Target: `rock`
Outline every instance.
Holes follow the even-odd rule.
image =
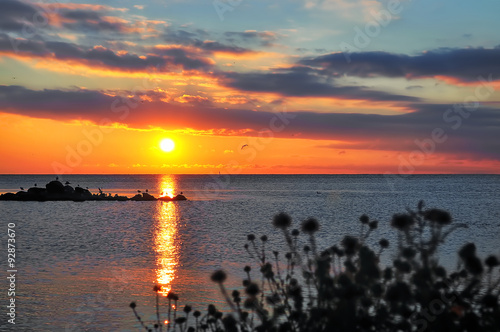
[[[47,190],[44,188],[34,187],[32,187],[28,189],[28,194],[38,196],[45,196],[47,194]]]
[[[187,200],[187,199],[184,195],[180,194],[179,194],[174,197],[164,196],[158,198],[159,200],[166,201],[174,201]]]
[[[130,199],[130,200],[137,201],[141,201],[142,199],[142,195],[138,194],[137,194]]]
[[[13,193],[6,193],[0,196],[0,200],[31,201],[71,201],[80,202],[89,200],[98,201],[125,201],[129,200],[138,201],[155,201],[158,199],[146,192],[141,194],[139,193],[130,199],[125,196],[113,195],[110,193],[106,194],[99,188],[100,194],[92,194],[89,190],[78,186],[74,188],[70,186],[68,181],[64,186],[60,181],[56,180],[46,184],[46,188],[34,187],[29,188],[27,191],[20,191],[15,194]],[[159,200],[171,201],[182,200],[187,200],[187,198],[181,194],[174,197],[160,197]]]
[[[7,193],[0,195],[0,200],[18,200],[17,196],[15,195],[17,194],[10,193]]]
[[[73,194],[75,192],[74,188],[68,185],[65,185],[64,188],[64,193],[67,194]]]
[[[142,196],[142,200],[151,201],[153,201],[157,199],[153,196],[147,193],[143,193]]]
[[[180,194],[179,194],[175,196],[174,199],[175,200],[187,200],[187,199],[184,195]]]
[[[46,189],[49,194],[64,194],[65,192],[65,188],[63,184],[59,181],[55,180],[56,181],[52,181],[47,184],[46,185]]]

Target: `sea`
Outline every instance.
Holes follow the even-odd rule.
[[[451,269],[457,266],[457,250],[468,241],[476,243],[479,255],[499,254],[500,222],[500,175],[426,175],[396,176],[374,175],[65,175],[58,180],[98,193],[98,187],[105,193],[131,196],[145,191],[157,197],[163,194],[174,195],[182,192],[189,200],[172,202],[154,201],[19,202],[13,201],[0,201],[0,235],[2,247],[0,331],[142,331],[129,305],[133,301],[142,320],[150,325],[156,318],[154,285],[161,285],[161,320],[167,315],[166,294],[171,291],[179,296],[178,311],[187,304],[203,312],[211,302],[222,311],[229,310],[218,286],[209,279],[213,271],[223,269],[229,275],[225,285],[229,291],[242,288],[245,264],[253,267],[252,276],[259,277],[256,259],[248,254],[244,247],[250,233],[258,238],[267,234],[266,250],[279,252],[281,257],[287,252],[283,234],[272,226],[272,217],[280,212],[287,212],[293,219],[293,227],[299,228],[305,218],[314,217],[321,223],[316,238],[318,248],[326,248],[339,243],[345,235],[357,236],[361,232],[359,217],[364,214],[379,222],[379,228],[371,233],[367,241],[375,246],[380,238],[387,238],[392,245],[382,256],[382,264],[389,264],[393,258],[390,248],[395,246],[398,237],[390,225],[391,215],[416,209],[420,199],[429,207],[444,209],[451,213],[455,223],[464,223],[468,228],[458,228],[439,249],[440,263]],[[56,178],[52,175],[0,175],[0,193],[14,192],[34,186],[42,187]],[[7,250],[8,228],[15,230],[15,296],[7,295],[10,285]],[[7,307],[11,298],[15,298],[15,326],[8,322]]]

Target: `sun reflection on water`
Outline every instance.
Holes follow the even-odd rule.
[[[169,175],[164,175],[161,180],[160,189],[160,197],[164,197],[167,196],[173,198],[175,195],[176,190],[175,185],[175,180],[173,176]]]
[[[166,297],[172,288],[172,283],[176,276],[177,268],[179,261],[179,254],[180,244],[177,239],[179,217],[178,219],[178,205],[172,202],[158,202],[156,218],[157,223],[155,239],[155,250],[157,254],[157,261],[156,278],[155,282],[160,288],[159,293]],[[175,177],[168,175],[164,175],[161,179],[160,191],[166,193],[174,193],[176,188]]]

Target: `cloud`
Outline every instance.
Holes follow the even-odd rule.
[[[357,21],[366,21],[373,20],[372,12],[379,12],[382,8],[382,3],[377,0],[305,0],[304,5],[306,9],[324,11],[331,13],[337,14],[342,17]]]
[[[463,81],[476,81],[481,76],[486,78],[491,75],[495,78],[500,78],[500,47],[487,49],[483,48],[449,49],[440,49],[426,52],[414,56],[384,52],[370,52],[336,53],[301,59],[298,63],[318,69],[324,70],[336,76],[347,75],[361,77],[397,77],[420,78],[444,76],[456,78]],[[351,60],[346,61],[347,57]]]
[[[19,33],[23,29],[33,28],[33,24],[32,20],[36,13],[41,11],[40,8],[25,2],[14,0],[2,0],[0,4],[0,29],[7,31],[19,31]]]
[[[0,5],[0,52],[15,57],[41,57],[59,60],[77,61],[87,65],[130,71],[142,70],[147,67],[179,66],[187,70],[209,70],[215,62],[207,57],[220,53],[235,55],[256,53],[251,49],[207,39],[209,34],[201,29],[177,29],[170,27],[163,21],[150,20],[124,15],[128,9],[99,5],[66,3],[68,4],[33,4],[17,0],[1,0]],[[155,47],[161,39],[172,44],[169,50],[159,51]],[[71,44],[59,36],[70,36],[79,41]],[[136,40],[135,46],[123,46],[132,40]],[[149,39],[151,46],[144,46]],[[115,48],[119,43],[123,47],[120,49]],[[53,34],[56,28],[59,34]],[[25,31],[30,31],[29,37]]]
[[[172,130],[186,129],[210,132],[214,135],[259,135],[263,128],[269,128],[286,123],[282,130],[273,134],[277,137],[292,137],[299,134],[302,139],[312,139],[342,141],[346,144],[333,144],[333,148],[341,150],[353,149],[376,150],[409,151],[419,149],[419,144],[431,140],[435,128],[441,128],[447,137],[444,143],[435,143],[435,153],[452,153],[478,159],[491,159],[500,160],[500,142],[497,137],[500,130],[500,112],[497,108],[480,107],[466,118],[453,111],[451,106],[438,104],[411,104],[413,112],[395,115],[332,113],[320,113],[304,111],[290,113],[288,118],[282,113],[267,111],[256,111],[245,109],[228,109],[215,107],[194,101],[183,103],[169,103],[156,100],[142,103],[133,98],[113,96],[109,93],[89,90],[32,90],[19,86],[0,86],[0,103],[3,112],[60,120],[84,119],[98,123],[104,118],[127,125],[131,128],[142,128],[159,127]],[[130,92],[123,91],[122,95],[130,95]]]
[[[76,61],[86,65],[118,70],[129,71],[143,71],[152,67],[162,70],[167,70],[169,66],[181,67],[186,70],[207,70],[211,68],[213,64],[212,60],[201,57],[191,52],[178,48],[166,50],[160,55],[152,54],[142,56],[125,52],[116,52],[102,46],[96,46],[91,48],[85,47],[72,43],[53,41],[28,40],[24,39],[16,39],[17,49],[17,53],[13,50],[11,41],[8,35],[0,33],[0,53],[8,54],[14,56],[45,58],[67,61]]]
[[[135,19],[131,20],[113,15],[113,11],[123,11],[120,9],[99,5],[88,5],[70,6],[60,5],[56,13],[52,18],[51,23],[54,27],[63,28],[75,32],[81,33],[104,34],[108,35],[113,34],[126,35],[130,38],[130,34],[134,35],[138,38],[140,34],[149,34],[156,35],[160,33],[159,27],[166,25],[166,21],[159,21],[143,19]]]
[[[3,111],[43,118],[75,119],[79,117],[90,119],[89,114],[94,110],[99,110],[103,108],[103,105],[111,105],[112,100],[109,96],[98,91],[88,90],[52,90],[48,89],[40,90],[32,90],[19,86],[8,86],[0,85],[0,102]]]
[[[115,8],[103,5],[79,4],[41,3],[32,3],[24,1],[14,0],[2,0],[0,4],[0,29],[21,35],[33,35],[33,33],[41,35],[44,31],[52,26],[81,32],[92,31],[104,31],[109,33],[110,31],[123,32],[129,30],[124,20],[120,20],[106,15],[114,11],[125,12],[127,9],[119,8]]]
[[[416,90],[423,89],[423,86],[421,85],[410,85],[412,86],[407,86],[406,89],[409,90]]]
[[[41,2],[36,4],[48,11],[52,11],[56,12],[63,9],[68,10],[79,10],[96,11],[115,12],[113,11],[122,12],[126,12],[129,10],[126,8],[122,8],[114,7],[106,5],[94,4],[90,4],[68,3],[45,3]]]
[[[278,72],[264,72],[242,73],[232,72],[219,74],[222,80],[222,84],[235,89],[246,91],[276,93],[284,96],[301,97],[324,97],[378,101],[417,101],[420,99],[413,97],[400,95],[396,95],[380,91],[370,90],[364,87],[352,86],[344,86],[338,85],[332,80],[330,76],[310,68],[304,67],[294,67]]]
[[[193,32],[188,31],[184,29],[177,29],[170,27],[168,27],[162,37],[164,41],[180,45],[196,47],[209,53],[216,53],[218,52],[236,54],[241,54],[254,53],[254,51],[250,49],[233,45],[228,45],[217,41],[207,40],[208,34],[203,30],[199,29]]]
[[[80,38],[94,39],[99,35],[105,35],[104,40],[109,39],[110,35],[123,36],[141,38],[147,35],[159,34],[158,26],[165,25],[167,22],[142,19],[129,20],[115,15],[124,15],[129,9],[94,4],[56,3],[31,2],[16,0],[1,0],[0,5],[0,31],[8,32],[14,35],[31,39],[36,38],[45,40],[54,39],[53,32],[57,29],[58,33],[66,34],[71,33],[86,34]]]
[[[250,43],[255,42],[265,47],[269,46],[273,46],[275,42],[279,40],[283,36],[277,33],[269,31],[261,31],[261,32],[254,30],[248,30],[243,32],[225,32],[224,35],[229,38],[226,39],[231,42],[241,41],[246,43]]]

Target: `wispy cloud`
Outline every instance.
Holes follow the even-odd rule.
[[[328,11],[332,15],[336,15],[355,21],[366,21],[373,20],[372,12],[378,12],[382,7],[382,3],[377,0],[305,0],[304,7],[310,10]]]

